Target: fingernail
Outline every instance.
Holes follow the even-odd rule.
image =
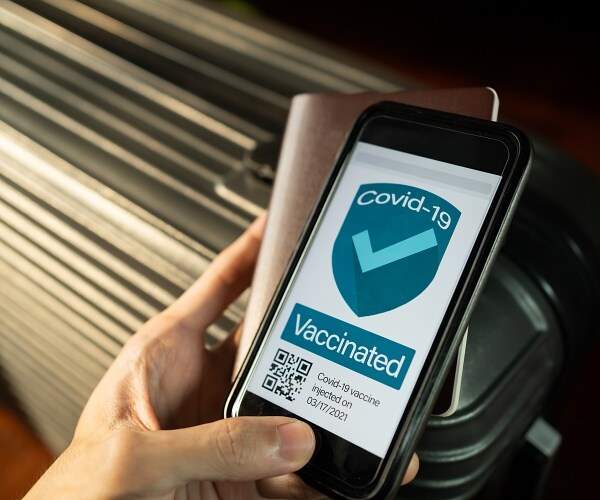
[[[314,451],[315,443],[315,437],[313,432],[309,425],[298,420],[294,420],[288,423],[277,426],[277,431],[279,439],[279,454],[284,460],[293,461],[304,461],[308,460]]]

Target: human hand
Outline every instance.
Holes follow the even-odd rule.
[[[205,331],[249,285],[257,256],[265,220],[264,215],[253,223],[243,235],[217,256],[198,280],[168,308],[145,324],[126,344],[92,394],[81,415],[72,442],[27,494],[25,500],[56,498],[64,499],[151,498],[179,499],[226,498],[316,498],[322,495],[308,487],[293,472],[305,465],[314,451],[315,437],[309,426],[299,421],[285,417],[245,417],[221,419],[223,404],[230,385],[237,335],[233,335],[216,348],[209,350],[205,347]],[[405,480],[410,480],[416,473],[419,463],[414,461]]]

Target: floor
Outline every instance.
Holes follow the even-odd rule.
[[[11,407],[4,403],[0,402],[0,497],[4,500],[19,500],[37,479],[52,462],[51,454],[32,432],[28,426],[15,414]]]
[[[500,96],[500,119],[521,125],[585,164],[600,175],[600,103],[597,94],[600,82],[593,72],[597,55],[592,47],[592,17],[576,2],[570,2],[567,9],[560,3],[561,10],[538,12],[531,3],[511,2],[483,2],[487,9],[494,7],[496,11],[478,9],[468,1],[469,9],[456,7],[455,2],[368,2],[368,13],[364,3],[341,1],[270,2],[256,0],[250,7],[280,22],[349,50],[378,63],[398,70],[422,87],[493,86]],[[600,346],[597,342],[583,363],[558,419],[564,440],[549,482],[545,499],[579,497],[577,491],[586,492],[595,487],[598,444],[597,417],[589,407],[589,389],[600,387]],[[0,497],[4,500],[18,500],[51,461],[51,456],[23,421],[16,416],[8,405],[0,401]]]

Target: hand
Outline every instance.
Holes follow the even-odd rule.
[[[235,498],[314,498],[322,495],[308,487],[293,472],[305,465],[314,451],[315,437],[309,426],[299,421],[285,417],[245,417],[221,419],[223,403],[229,389],[237,339],[240,329],[215,349],[209,350],[205,347],[205,331],[249,285],[259,249],[265,220],[264,215],[253,223],[243,235],[216,257],[199,279],[167,309],[147,322],[125,345],[92,394],[81,415],[72,442],[27,494],[25,500],[57,498],[61,499],[156,498],[172,499]],[[405,480],[410,480],[416,473],[419,463],[414,460]]]

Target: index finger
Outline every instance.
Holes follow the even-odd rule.
[[[165,312],[181,322],[191,329],[202,329],[207,327],[218,319],[228,305],[232,302],[250,285],[258,254],[268,213],[264,212],[231,244],[218,254],[205,271]]]

